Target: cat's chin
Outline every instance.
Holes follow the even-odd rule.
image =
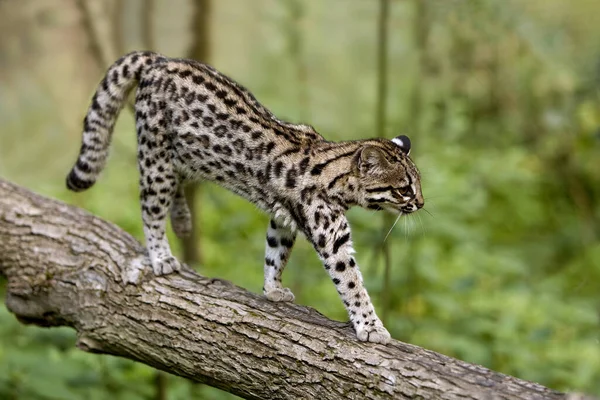
[[[395,215],[403,214],[407,213],[399,209],[394,208],[390,206],[382,205],[384,206],[376,205],[367,205],[369,206],[365,207],[366,209],[376,211],[386,211],[391,213]]]
[[[395,215],[400,215],[406,213],[402,211],[402,210],[387,206],[383,206],[383,208],[382,209]]]

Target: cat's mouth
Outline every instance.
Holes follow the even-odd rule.
[[[414,211],[415,211],[408,207],[402,207],[398,208],[390,206],[382,205],[384,206],[372,204],[367,207],[370,210],[378,211],[382,211],[384,210],[396,215],[399,214],[403,214],[410,213]]]
[[[411,213],[417,211],[419,208],[414,205],[409,205],[401,207],[400,211],[403,213]]]

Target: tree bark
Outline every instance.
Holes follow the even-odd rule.
[[[22,322],[46,326],[70,326],[77,330],[77,346],[84,351],[116,355],[138,361],[170,373],[214,386],[249,399],[293,399],[308,398],[331,399],[415,399],[558,399],[566,396],[537,384],[504,375],[411,345],[395,341],[386,346],[358,342],[349,324],[329,320],[314,310],[300,305],[274,303],[225,281],[202,277],[188,268],[177,274],[160,277],[153,276],[145,250],[139,242],[114,225],[75,207],[42,197],[0,179],[0,274],[8,278],[6,306]]]

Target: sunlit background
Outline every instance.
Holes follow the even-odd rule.
[[[413,142],[412,156],[421,170],[427,210],[400,220],[384,242],[394,220],[362,209],[350,211],[358,260],[371,296],[391,333],[397,339],[560,390],[600,394],[600,6],[599,0],[390,0],[389,16],[385,110],[378,109],[378,62],[380,1],[371,0],[105,0],[0,0],[0,176],[32,190],[84,208],[143,239],[138,197],[134,126],[131,113],[125,108],[117,126],[108,167],[95,187],[81,194],[68,193],[63,182],[79,151],[82,120],[96,86],[109,64],[126,51],[149,48],[173,57],[196,57],[213,65],[250,89],[259,100],[284,120],[309,123],[328,139],[341,140],[408,134]],[[75,332],[67,328],[46,330],[20,325],[4,307],[0,307],[0,399],[226,399],[234,396],[156,372],[147,366],[112,357],[86,354],[74,348]],[[171,235],[171,244],[182,258],[185,246],[201,274],[228,279],[254,292],[261,292],[264,237],[268,219],[251,204],[211,184],[202,184],[195,192],[197,239],[186,246]],[[307,241],[299,240],[284,276],[284,284],[294,291],[298,303],[314,307],[335,320],[348,318],[334,287]],[[378,115],[384,115],[383,132],[378,132]]]

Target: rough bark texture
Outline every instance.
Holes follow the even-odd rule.
[[[348,324],[329,320],[312,309],[298,305],[274,303],[224,281],[204,278],[190,270],[164,277],[153,277],[143,247],[132,237],[117,227],[77,208],[44,198],[0,179],[0,274],[8,278],[6,305],[22,322],[48,326],[69,325],[78,331],[78,348],[91,352],[111,354],[135,360],[168,372],[229,391],[245,398],[258,399],[381,399],[385,398],[428,399],[558,399],[566,396],[536,384],[517,379],[394,340],[387,346],[358,342]]]

